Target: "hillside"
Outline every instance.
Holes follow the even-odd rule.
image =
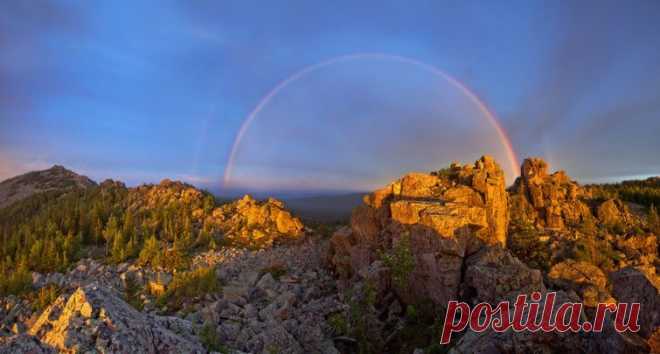
[[[619,183],[597,184],[586,186],[593,190],[594,195],[603,198],[619,198],[626,201],[648,206],[654,205],[660,207],[660,177],[651,177],[644,180],[627,180]]]
[[[521,175],[507,191],[502,170],[495,160],[487,155],[471,164],[456,164],[430,173],[410,173],[369,194],[289,200],[294,210],[318,210],[323,216],[357,204],[343,225],[304,223],[276,199],[256,200],[249,196],[220,203],[210,194],[187,184],[170,180],[131,188],[112,180],[64,194],[53,192],[37,193],[0,210],[0,353],[103,352],[194,353],[411,353],[536,352],[568,352],[648,353],[660,349],[660,287],[658,247],[660,220],[655,208],[644,208],[644,214],[633,213],[625,202],[615,196],[606,197],[592,186],[584,187],[561,171],[551,172],[544,161],[533,157],[522,162]],[[640,332],[620,334],[612,330],[611,318],[603,332],[474,332],[467,330],[457,334],[447,346],[441,346],[438,339],[448,301],[496,303],[534,292],[558,294],[553,310],[566,303],[584,303],[584,318],[591,318],[598,303],[641,302]]]
[[[78,188],[83,189],[96,185],[96,183],[85,176],[79,175],[59,165],[55,165],[49,169],[41,171],[34,171],[8,179],[4,181],[0,182],[0,209],[17,201],[22,200],[35,194],[50,191],[65,191]]]

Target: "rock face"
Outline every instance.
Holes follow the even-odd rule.
[[[271,198],[264,202],[259,202],[247,195],[239,200],[222,206],[214,210],[211,222],[218,224],[224,232],[226,238],[231,242],[243,246],[270,246],[276,238],[282,236],[293,238],[299,237],[303,232],[303,225],[300,219],[292,216],[290,212],[285,209],[284,205],[281,201]]]
[[[503,172],[491,157],[483,157],[471,165],[461,166],[454,164],[448,169],[429,174],[412,173],[365,197],[364,204],[354,210],[351,220],[351,227],[343,229],[334,234],[331,240],[330,261],[338,273],[347,278],[360,272],[382,256],[408,243],[414,264],[403,285],[398,287],[397,292],[400,297],[411,302],[420,299],[431,299],[434,303],[443,304],[458,297],[463,265],[466,257],[474,253],[483,245],[505,245],[508,216],[507,199]]]
[[[475,302],[487,302],[496,306],[498,302],[510,297],[523,293],[529,294],[534,291],[544,292],[546,289],[543,283],[543,276],[539,270],[531,269],[504,249],[497,247],[487,247],[466,259],[465,266],[465,274],[462,286],[463,293],[462,298],[471,299]]]
[[[646,338],[653,352],[660,352],[660,278],[655,272],[655,268],[634,268],[626,268],[610,274],[610,278],[612,283],[612,292],[618,301],[631,303],[638,302],[641,304],[641,309],[639,323],[641,328],[639,333],[642,337]]]
[[[39,338],[42,343],[63,352],[84,352],[91,350],[108,353],[138,352],[143,353],[176,353],[180,352],[201,353],[206,351],[193,336],[191,323],[173,318],[169,319],[150,316],[139,312],[119,298],[117,294],[108,289],[91,284],[80,288],[67,298],[62,296],[44,311],[29,331],[29,334]],[[177,333],[165,326],[178,329]]]
[[[0,354],[14,354],[19,353],[42,354],[54,354],[58,352],[54,349],[45,345],[32,336],[24,334],[8,337],[0,337]]]
[[[0,183],[0,209],[20,200],[24,199],[34,194],[48,191],[57,190],[64,191],[76,188],[86,188],[96,185],[91,179],[68,170],[61,166],[56,165],[47,170],[31,172],[5,180]]]
[[[557,229],[562,229],[568,224],[577,225],[586,218],[591,217],[589,206],[577,198],[584,193],[578,184],[570,179],[562,170],[549,175],[547,169],[547,163],[540,158],[529,158],[524,160],[521,170],[521,176],[517,178],[511,189],[511,219],[525,223],[531,223],[538,226]]]
[[[567,260],[559,263],[553,266],[548,274],[549,278],[560,288],[567,290],[574,290],[580,295],[585,305],[589,307],[595,307],[599,303],[613,303],[615,302],[606,290],[608,279],[601,269],[590,263],[582,261]]]
[[[496,332],[491,328],[479,333],[468,331],[448,353],[452,354],[473,353],[632,353],[648,353],[649,349],[646,343],[636,334],[615,332],[611,322],[606,322],[603,332],[595,333],[580,332],[576,333],[570,331],[564,332],[555,331],[549,332],[538,331],[534,332],[525,331],[519,332],[510,329],[503,332]],[[559,306],[564,303],[580,301],[579,299],[571,296],[561,290],[557,295],[553,312],[557,312]],[[528,313],[526,309],[522,317],[527,319]],[[544,304],[542,300],[540,307],[543,308]],[[535,321],[540,321],[540,314]]]

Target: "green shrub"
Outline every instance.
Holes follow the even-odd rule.
[[[660,236],[660,216],[659,216],[654,204],[651,204],[648,211],[647,220],[647,226],[650,231],[659,236]]]
[[[330,326],[333,330],[335,335],[340,336],[347,335],[349,331],[349,326],[346,317],[344,313],[334,313],[328,317],[327,321]]]
[[[410,247],[410,237],[407,233],[402,236],[394,246],[390,253],[382,253],[381,258],[384,263],[390,270],[392,274],[392,279],[397,286],[401,288],[406,287],[410,275],[414,269],[415,265],[415,259]]]
[[[143,289],[140,285],[136,280],[134,276],[128,275],[125,281],[124,297],[127,303],[128,303],[135,308],[140,311],[143,309],[144,305],[140,298],[140,294]]]
[[[9,273],[5,271],[0,271],[0,296],[4,296],[12,294],[15,295],[19,295],[24,294],[32,290],[32,276],[25,265],[20,265],[16,271]]]
[[[208,351],[219,352],[224,354],[229,352],[227,348],[223,345],[219,338],[216,330],[214,326],[207,323],[201,329],[199,336],[200,340],[204,346]]]
[[[220,286],[215,273],[215,268],[211,267],[207,268],[200,268],[192,271],[176,273],[164,294],[159,297],[158,301],[159,305],[166,305],[173,309],[179,309],[186,298],[191,298],[200,297],[207,294],[216,292],[220,290]]]
[[[261,274],[263,274],[270,273],[273,277],[274,279],[279,280],[280,277],[286,274],[288,270],[286,266],[282,265],[272,265],[272,266],[261,269]]]
[[[28,298],[31,302],[33,311],[38,312],[42,311],[57,299],[61,292],[61,289],[57,286],[53,284],[45,286],[29,295]]]
[[[417,321],[418,317],[418,315],[416,307],[413,305],[407,305],[406,308],[406,317],[411,321]]]
[[[513,224],[510,229],[511,230],[507,246],[515,256],[521,260],[530,267],[546,271],[549,270],[551,261],[551,253],[548,244],[540,240],[540,236],[535,227],[530,223],[518,222],[517,224]]]

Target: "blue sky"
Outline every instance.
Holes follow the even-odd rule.
[[[181,179],[212,189],[219,187],[232,143],[243,120],[269,90],[301,68],[335,57],[353,53],[384,53],[408,57],[442,69],[470,87],[500,118],[519,157],[541,156],[579,180],[605,180],[660,173],[660,4],[656,1],[521,1],[517,2],[425,1],[7,1],[0,3],[0,178],[59,163],[98,180],[111,177],[133,184],[158,181],[163,178]],[[302,188],[336,189],[367,186],[389,179],[408,169],[425,169],[433,163],[439,168],[452,160],[475,160],[478,150],[499,156],[486,126],[478,123],[468,132],[461,128],[476,112],[447,84],[410,66],[364,61],[323,70],[288,88],[259,116],[260,122],[249,133],[237,162],[247,180],[288,180]],[[331,187],[321,176],[348,169]],[[315,149],[316,142],[328,140],[323,149]],[[281,172],[286,164],[297,176]]]

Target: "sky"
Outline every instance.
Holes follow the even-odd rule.
[[[335,191],[374,188],[410,170],[440,169],[452,161],[471,162],[483,154],[495,155],[511,183],[515,177],[505,145],[509,140],[517,160],[537,155],[581,182],[602,182],[660,174],[660,2],[656,1],[319,1],[24,1],[0,1],[0,179],[59,164],[99,181],[109,177],[134,185],[168,178],[183,180],[210,190],[234,189]],[[475,99],[488,108],[506,134],[504,140]],[[233,164],[230,177],[224,176],[230,160]],[[240,144],[234,144],[243,127]],[[456,83],[437,73],[449,75]]]

